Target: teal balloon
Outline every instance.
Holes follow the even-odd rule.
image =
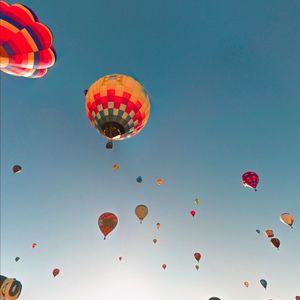
[[[266,289],[267,287],[267,281],[263,279],[261,279],[260,282],[262,286]]]
[[[143,180],[141,176],[138,176],[136,179],[136,180],[138,183],[142,183],[142,179]]]
[[[17,263],[20,259],[20,257],[16,257],[15,260]]]

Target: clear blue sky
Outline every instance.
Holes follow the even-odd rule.
[[[227,0],[150,1],[130,0],[105,1],[89,0],[83,2],[23,0],[53,31],[58,55],[58,62],[43,79],[34,80],[1,75],[1,273],[21,280],[23,284],[22,300],[82,299],[139,300],[205,300],[216,295],[223,300],[293,300],[300,291],[300,197],[299,193],[300,113],[300,1]],[[141,82],[150,94],[152,108],[148,126],[134,138],[116,144],[113,151],[106,151],[104,139],[91,126],[85,114],[83,90],[100,77],[113,72],[131,75]],[[119,217],[119,225],[105,242],[97,226],[98,216],[105,211],[115,212]],[[247,170],[257,171],[261,179],[258,192],[242,187],[240,175]],[[272,228],[282,244],[279,251],[273,248],[264,236],[255,234],[256,229]],[[143,203],[149,207],[149,215],[141,226],[134,214],[135,205]],[[291,212],[296,218],[293,231],[278,220],[281,212]],[[193,254],[196,250],[202,254],[199,271],[195,271]],[[24,167],[23,173],[14,176],[10,170],[15,163]],[[61,275],[53,280],[51,272],[56,266],[61,269]],[[258,283],[263,277],[269,284],[266,292]],[[157,177],[165,178],[165,186],[154,185]],[[189,214],[190,209],[197,209],[197,215],[193,221]],[[198,207],[192,202],[197,195],[203,202]],[[144,182],[138,185],[134,179],[140,174]],[[113,163],[121,165],[118,173],[112,170]],[[251,282],[248,290],[242,286],[245,280]],[[30,249],[33,242],[38,242],[38,249]],[[160,232],[155,229],[156,221],[161,223]],[[22,258],[17,264],[13,259],[17,256]],[[160,265],[164,263],[168,265],[164,272]],[[155,246],[152,242],[153,238],[159,239]]]

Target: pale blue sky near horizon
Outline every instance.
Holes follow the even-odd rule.
[[[19,279],[24,284],[20,300],[80,299],[99,300],[104,298],[112,300],[207,300],[214,295],[223,300],[294,300],[300,293],[300,231],[299,227],[300,205],[299,181],[300,125],[300,4],[297,0],[286,1],[230,0],[146,1],[130,0],[104,1],[88,0],[77,5],[72,1],[52,1],[24,0],[23,3],[35,11],[41,20],[53,31],[58,60],[45,77],[37,80],[14,77],[1,73],[1,274]],[[112,151],[105,150],[105,139],[92,128],[85,114],[83,91],[100,77],[113,72],[134,76],[150,94],[151,112],[149,122],[142,132],[131,139],[116,143]],[[104,242],[97,224],[98,216],[105,211],[116,212],[120,223]],[[241,174],[249,169],[261,175],[257,193],[241,185]],[[280,251],[273,248],[265,236],[254,231],[258,228],[262,231],[270,227],[281,241]],[[133,211],[138,203],[149,206],[149,214],[141,226]],[[292,230],[279,221],[279,214],[290,211],[295,217],[295,226]],[[13,176],[11,169],[14,164],[21,164],[24,169],[22,173]],[[199,271],[195,270],[194,251],[202,254]],[[61,268],[61,274],[53,280],[51,272],[54,267]],[[165,178],[165,185],[159,187],[154,183],[157,177]],[[260,285],[259,280],[264,278],[269,282],[266,292]],[[188,214],[194,208],[198,213],[194,220]],[[116,162],[121,166],[117,173],[111,168]],[[202,203],[196,207],[193,199],[201,197]],[[138,185],[135,180],[140,174],[144,182]],[[250,281],[248,290],[243,285],[243,281]],[[39,243],[36,249],[30,248],[33,242]],[[157,222],[162,223],[159,232],[155,226]],[[21,258],[17,264],[14,260],[16,255]],[[163,263],[167,264],[167,270],[160,268]]]

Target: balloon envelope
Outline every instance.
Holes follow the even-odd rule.
[[[120,170],[119,169],[119,165],[118,164],[114,164],[113,166],[113,170],[116,171]]]
[[[15,260],[17,263],[20,259],[20,257],[16,257]]]
[[[300,300],[300,296],[296,296],[295,299],[296,300]]]
[[[148,210],[147,206],[143,205],[138,205],[135,209],[135,213],[136,215],[142,224],[143,219],[148,215]]]
[[[119,257],[119,261],[123,260],[122,259],[122,257]]]
[[[291,227],[292,227],[293,223],[294,223],[294,219],[293,215],[292,215],[288,213],[284,213],[280,215],[280,218],[281,222]]]
[[[58,268],[54,268],[56,269],[53,269],[52,273],[55,278],[58,274],[59,276],[60,270]]]
[[[167,265],[166,267],[166,264],[163,264],[162,267],[164,269],[166,269]]]
[[[13,173],[16,174],[20,173],[22,171],[22,167],[20,165],[17,165],[13,166]]]
[[[255,190],[256,192],[256,188],[259,182],[259,176],[254,172],[250,171],[245,173],[242,175],[242,182],[245,187],[249,187]]]
[[[14,4],[10,5],[2,0],[0,3],[1,18],[0,27],[1,36],[0,34],[0,67],[1,71],[14,76],[20,76],[30,78],[38,78],[44,76],[49,68],[54,65],[56,58],[56,53],[53,44],[53,35],[49,28],[40,22],[39,19],[33,10],[22,4]]]
[[[22,284],[14,278],[8,278],[4,276],[0,275],[0,299],[7,300],[16,300],[20,296],[22,289]]]
[[[266,231],[265,229],[265,233],[266,237],[270,238],[274,237],[274,235],[273,230],[269,229],[267,229]]]
[[[256,231],[259,235],[260,234],[260,230],[258,229],[256,229]]]
[[[138,183],[142,183],[143,180],[141,176],[138,176],[136,179],[136,180]]]
[[[197,198],[195,198],[194,202],[196,202],[194,203],[198,205],[200,202],[200,198],[198,196]]]
[[[118,219],[116,215],[112,213],[108,212],[106,212],[99,216],[98,221],[98,225],[101,232],[103,233],[104,237],[105,239],[106,237],[106,236],[114,230],[118,223]]]
[[[216,297],[213,297],[209,298],[209,300],[222,300],[220,298]]]
[[[32,248],[36,248],[37,246],[36,242],[35,244],[34,242],[32,245]]]
[[[274,247],[278,249],[280,246],[280,240],[277,238],[273,238],[271,239],[271,243],[272,243]]]
[[[159,231],[160,227],[160,223],[157,223],[156,226],[156,227]]]
[[[196,214],[196,211],[192,210],[191,212],[190,210],[190,214],[193,218]]]
[[[199,265],[195,265],[196,270],[199,270]]]
[[[248,288],[249,286],[249,282],[245,281],[244,284],[244,286]]]
[[[156,184],[159,185],[159,186],[164,184],[164,179],[163,178],[160,178],[156,179]]]
[[[153,243],[156,244],[157,243],[157,239],[153,239]]]
[[[261,279],[260,282],[262,286],[266,289],[267,287],[267,281],[263,279]]]
[[[194,258],[199,262],[201,258],[201,254],[197,252],[195,253],[194,254]]]

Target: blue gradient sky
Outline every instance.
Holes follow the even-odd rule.
[[[224,300],[293,300],[300,291],[300,235],[299,231],[300,201],[299,189],[300,117],[300,1],[227,0],[151,1],[129,0],[106,1],[90,0],[74,5],[74,1],[25,1],[53,31],[58,55],[57,63],[42,80],[33,80],[1,75],[1,273],[21,280],[23,284],[22,300],[83,300],[121,300],[205,300],[215,295]],[[104,149],[105,141],[90,125],[85,113],[83,91],[99,77],[112,73],[122,73],[134,76],[149,91],[152,107],[150,119],[144,131],[132,139],[118,143],[111,152]],[[119,217],[119,225],[105,242],[97,226],[98,216],[105,211],[115,212]],[[258,193],[241,186],[240,175],[248,169],[259,173],[261,180]],[[264,236],[255,234],[255,228],[272,228],[282,244],[279,251],[273,248]],[[141,226],[134,214],[135,206],[142,203],[149,207],[149,215]],[[294,231],[280,223],[279,214],[288,211],[296,216]],[[202,254],[199,271],[195,271],[193,254],[196,250]],[[21,164],[25,171],[14,176],[10,168],[15,164]],[[51,270],[56,267],[61,268],[61,275],[53,280]],[[156,177],[164,177],[166,184],[160,187],[155,185]],[[269,284],[266,292],[258,283],[263,277]],[[192,200],[199,195],[203,202],[197,208]],[[190,209],[197,209],[197,216],[193,221],[189,214]],[[143,176],[144,182],[139,185],[134,180],[139,175]],[[118,173],[112,170],[113,163],[121,165]],[[249,290],[242,286],[245,280],[250,282]],[[38,242],[38,249],[30,249],[33,242]],[[154,227],[157,222],[161,223],[160,232]],[[168,264],[165,272],[161,268],[162,263]],[[22,258],[17,264],[13,259],[17,256]],[[155,246],[152,242],[153,238],[159,239]]]

